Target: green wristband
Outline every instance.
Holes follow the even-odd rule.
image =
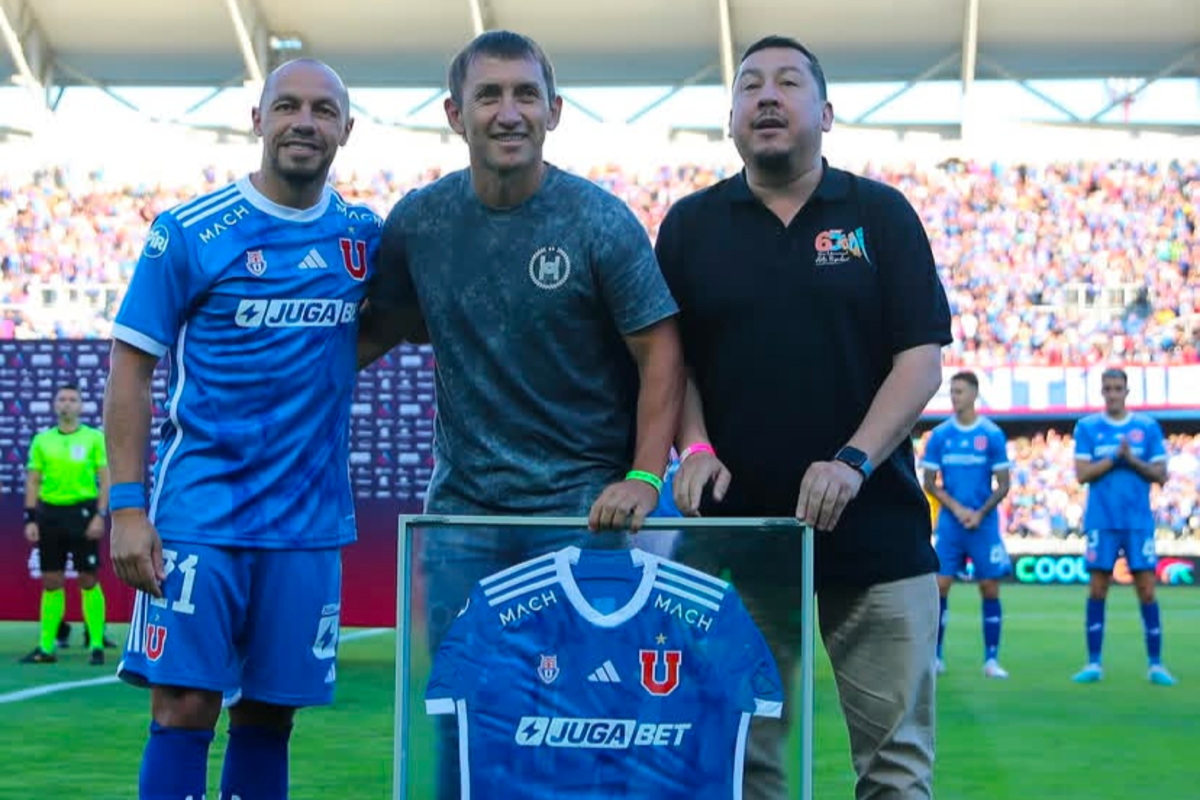
[[[638,480],[652,485],[660,494],[664,483],[659,477],[649,472],[638,470],[630,470],[625,477],[626,480]]]

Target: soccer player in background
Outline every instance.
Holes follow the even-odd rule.
[[[139,778],[139,800],[198,800],[206,795],[208,751],[224,700],[229,710],[229,735],[220,782],[221,798],[287,798],[288,748],[296,708],[332,703],[341,595],[341,547],[355,540],[355,513],[347,466],[351,395],[356,373],[357,316],[377,247],[382,220],[367,207],[347,205],[326,182],[332,162],[353,129],[347,91],[338,74],[317,60],[301,59],[283,64],[268,76],[251,120],[263,142],[261,168],[230,185],[159,214],[152,226],[116,322],[104,413],[112,474],[112,559],[119,578],[138,590],[120,677],[151,690],[152,719]],[[147,509],[143,458],[151,421],[150,382],[156,363],[169,354],[168,408]]]
[[[398,341],[393,312],[417,298],[436,358],[437,416],[434,471],[424,505],[428,513],[450,515],[529,514],[588,517],[593,530],[636,529],[658,505],[683,393],[684,379],[673,301],[658,267],[647,232],[624,202],[587,179],[569,174],[543,160],[544,138],[557,126],[562,108],[550,61],[535,41],[511,31],[488,31],[470,42],[449,66],[447,123],[466,141],[471,165],[403,197],[385,221],[376,286],[372,286],[360,362],[369,363]],[[590,537],[571,530],[448,529],[424,538],[420,559],[426,576],[429,646],[434,654],[475,582],[506,567],[565,545],[619,546],[620,534]],[[439,799],[459,796],[457,731],[452,717],[443,717],[438,728]]]
[[[971,561],[982,599],[984,654],[984,675],[990,678],[1007,678],[1008,674],[998,663],[1002,618],[999,580],[1011,571],[1011,564],[1001,536],[997,508],[1010,489],[1010,466],[1005,435],[995,423],[977,413],[978,379],[974,373],[964,370],[951,377],[950,394],[954,415],[934,429],[926,445],[922,461],[925,490],[938,500],[943,510],[938,518],[936,547],[939,560],[940,617],[937,648],[937,671],[945,672],[943,644],[948,615],[948,596],[956,576],[965,570],[967,559]]]
[[[1105,369],[1100,379],[1105,411],[1081,418],[1074,428],[1076,474],[1080,483],[1089,486],[1083,526],[1087,532],[1086,561],[1091,576],[1086,612],[1087,665],[1072,678],[1077,683],[1093,683],[1102,679],[1101,655],[1105,623],[1105,605],[1116,559],[1123,554],[1133,577],[1141,612],[1149,664],[1148,677],[1154,685],[1172,686],[1176,681],[1161,662],[1162,630],[1155,590],[1156,575],[1155,522],[1150,503],[1151,485],[1167,481],[1167,458],[1161,428],[1151,416],[1127,411],[1128,377],[1122,369]]]
[[[25,538],[38,547],[43,586],[40,645],[22,659],[22,663],[55,663],[58,635],[65,613],[65,566],[69,553],[79,577],[83,619],[89,633],[90,665],[104,665],[103,645],[106,607],[104,592],[95,575],[99,565],[99,541],[104,535],[108,505],[109,477],[103,433],[79,422],[82,405],[81,393],[75,385],[63,385],[55,393],[54,406],[58,420],[57,425],[36,435],[31,442],[27,466],[25,501]]]

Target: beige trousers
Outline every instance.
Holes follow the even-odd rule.
[[[936,644],[939,608],[936,580],[932,574],[874,586],[864,591],[822,590],[818,602],[821,634],[833,666],[840,701],[849,734],[853,765],[858,778],[855,789],[856,800],[924,800],[932,797],[932,770],[935,748]]]
[[[820,593],[817,602],[820,632],[833,668],[842,712],[849,734],[852,764],[856,774],[855,800],[924,800],[932,797],[932,770],[935,742],[935,666],[939,603],[935,576],[931,574],[861,589],[825,588]],[[801,663],[801,590],[798,579],[799,547],[795,559],[781,559],[797,566],[777,570],[780,559],[766,559],[754,548],[714,546],[712,539],[690,541],[685,537],[673,558],[731,580],[772,651],[786,688],[792,686]],[[756,717],[752,720],[744,768],[743,794],[744,800],[789,800],[787,766],[796,759],[787,749],[792,716],[790,695],[780,719]],[[816,753],[815,758],[830,758],[830,753]]]

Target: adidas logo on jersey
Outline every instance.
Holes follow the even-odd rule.
[[[325,269],[329,267],[317,250],[314,248],[308,252],[304,258],[298,265],[298,269]]]
[[[613,683],[620,683],[621,680],[611,661],[606,660],[601,666],[588,675],[587,680],[590,682]]]

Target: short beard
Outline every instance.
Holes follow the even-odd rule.
[[[272,166],[276,175],[280,181],[294,189],[301,190],[319,182],[323,182],[328,173],[328,165],[321,163],[310,169],[303,168],[299,169],[291,169],[283,167],[280,159],[277,155],[272,158]]]
[[[752,159],[757,170],[768,175],[784,176],[790,172],[792,167],[792,153],[787,150],[753,154]]]

